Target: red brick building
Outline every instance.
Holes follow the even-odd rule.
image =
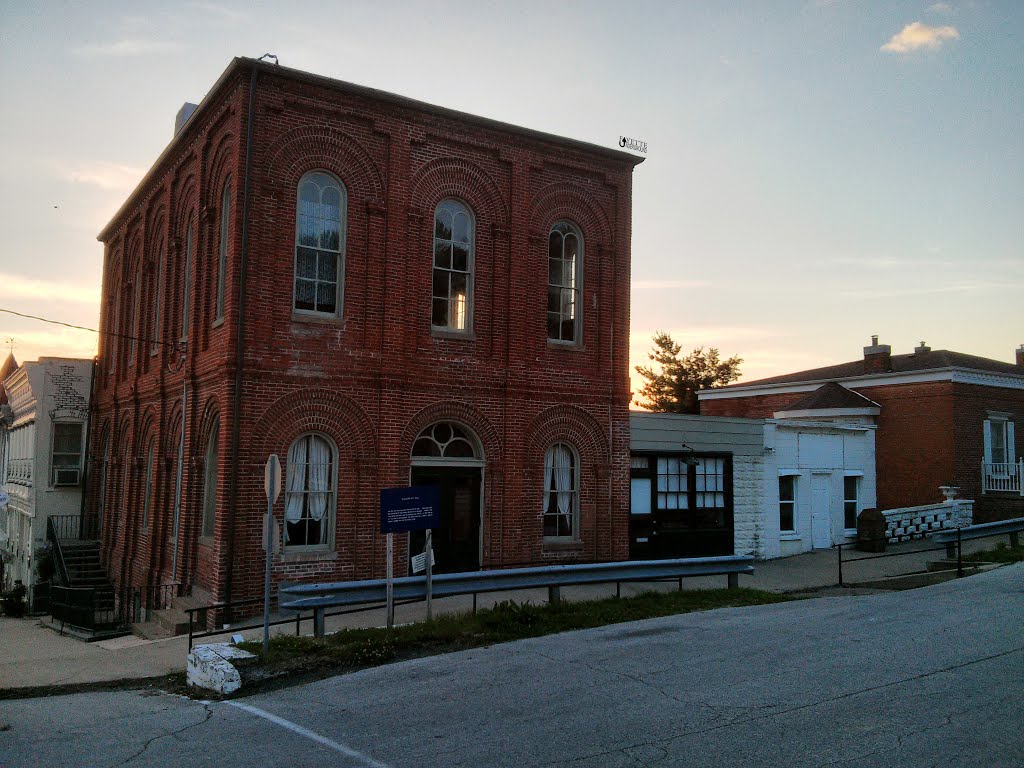
[[[110,574],[121,586],[176,582],[218,601],[262,594],[263,465],[272,452],[286,465],[285,489],[275,509],[282,548],[273,565],[273,580],[342,580],[384,575],[384,539],[379,533],[379,489],[427,482],[441,487],[442,524],[433,541],[439,571],[568,560],[616,560],[628,556],[629,389],[628,368],[631,182],[636,156],[444,109],[371,89],[248,59],[235,58],[99,237],[105,248],[100,350],[92,444],[91,509],[102,516]],[[406,573],[410,547],[400,541],[395,572]]]
[[[876,423],[877,502],[880,510],[935,503],[943,499],[939,486],[958,486],[960,497],[976,500],[975,520],[979,522],[995,518],[1024,515],[1024,498],[1021,494],[1023,438],[1015,435],[1014,425],[1024,422],[1024,346],[1016,351],[1016,364],[920,346],[912,354],[892,355],[890,345],[879,345],[875,336],[861,360],[700,392],[699,398],[702,415],[770,418],[777,414],[825,419],[834,417],[874,419]],[[831,411],[818,401],[810,411],[802,407],[829,383],[837,383],[872,402],[841,402],[829,393],[834,406]]]

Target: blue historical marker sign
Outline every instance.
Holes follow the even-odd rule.
[[[380,493],[381,505],[381,533],[396,533],[437,528],[440,524],[439,501],[439,490],[437,486],[413,486],[413,487],[382,489]]]

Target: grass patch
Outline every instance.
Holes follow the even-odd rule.
[[[963,561],[970,562],[1009,563],[1021,562],[1024,561],[1024,544],[1012,548],[1005,543],[1000,543],[996,545],[995,549],[975,552],[968,555],[963,555]]]
[[[243,674],[242,694],[295,682],[302,682],[403,659],[456,651],[515,640],[650,618],[718,608],[770,604],[796,599],[791,596],[748,589],[663,592],[647,592],[631,597],[537,605],[505,601],[476,613],[442,614],[431,621],[393,628],[346,629],[321,639],[305,636],[276,636],[271,639],[268,652],[264,655],[261,641],[248,641],[239,646],[258,656],[253,674]]]

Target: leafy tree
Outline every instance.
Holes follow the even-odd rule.
[[[718,349],[698,347],[685,357],[681,356],[682,348],[667,332],[657,331],[653,337],[654,350],[647,355],[654,365],[646,366],[636,366],[636,370],[645,381],[639,394],[644,400],[636,400],[640,406],[653,411],[696,414],[700,411],[696,391],[712,387],[725,385],[738,379],[740,375],[739,367],[743,360],[736,356],[721,361]]]

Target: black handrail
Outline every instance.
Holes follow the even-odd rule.
[[[70,580],[61,545],[56,530],[53,516],[47,519],[47,540],[53,545],[53,556],[58,574],[63,585],[70,585]]]

